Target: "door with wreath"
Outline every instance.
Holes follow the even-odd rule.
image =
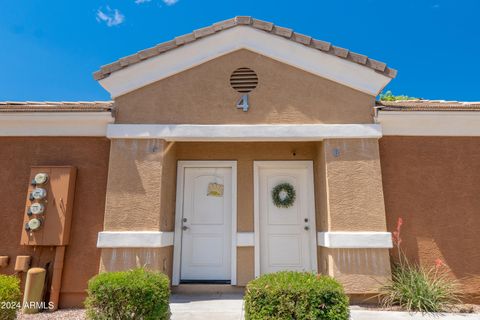
[[[260,274],[285,270],[304,271],[317,271],[316,252],[316,242],[313,179],[312,163],[308,161],[291,161],[287,162],[256,162],[257,193],[256,204],[259,232],[258,255]]]

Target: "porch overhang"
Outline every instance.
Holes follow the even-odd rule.
[[[215,141],[222,142],[226,141],[239,142],[272,141],[320,141],[324,139],[345,138],[378,138],[382,137],[382,130],[381,125],[377,124],[266,124],[245,125],[247,124],[215,125],[167,124],[166,125],[154,124],[109,124],[107,130],[107,138],[114,139],[162,139],[168,141]]]

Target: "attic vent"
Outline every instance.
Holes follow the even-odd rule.
[[[258,78],[256,73],[251,69],[245,67],[239,68],[234,71],[231,75],[230,80],[230,84],[237,92],[244,93],[248,93],[255,89],[258,83]]]

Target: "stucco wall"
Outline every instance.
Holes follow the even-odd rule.
[[[421,262],[425,266],[432,266],[437,258],[442,259],[448,266],[453,277],[460,279],[464,289],[476,302],[480,302],[480,253],[478,246],[480,239],[480,138],[470,137],[383,137],[380,141],[380,150],[388,229],[393,231],[400,216],[404,221],[401,232],[402,246],[410,259]]]
[[[324,141],[325,177],[328,211],[327,216],[328,220],[327,227],[328,231],[385,231],[386,227],[384,202],[378,142],[378,139],[328,139]]]
[[[373,123],[373,115],[374,97],[266,57],[244,49],[223,56],[116,98],[116,123],[173,123],[206,124],[240,123],[244,124],[263,123]],[[245,113],[234,106],[241,95],[230,87],[229,80],[231,73],[239,67],[249,67],[257,73],[259,81],[256,89],[250,93],[250,110]]]
[[[0,233],[0,255],[10,255],[10,265],[6,268],[0,268],[0,273],[12,274],[16,255],[29,255],[34,256],[32,266],[40,266],[44,267],[46,263],[53,261],[54,249],[50,247],[33,249],[33,247],[20,246],[20,237],[23,226],[24,207],[29,183],[30,167],[38,165],[74,165],[78,170],[74,200],[72,226],[70,237],[70,243],[66,249],[60,299],[60,307],[80,306],[85,296],[85,291],[88,279],[98,273],[98,265],[101,251],[96,248],[97,233],[103,229],[103,222],[110,141],[104,138],[0,138],[0,193],[2,201],[2,208],[0,212],[0,218],[2,229]]]
[[[254,232],[253,195],[253,161],[258,160],[316,160],[318,143],[313,142],[295,143],[196,143],[192,142],[168,143],[162,140],[120,140],[112,140],[105,218],[105,230],[112,231],[136,230],[141,231],[154,230],[173,231],[175,211],[176,165],[178,160],[237,160],[237,232]],[[146,255],[161,255],[168,265],[172,265],[172,246],[159,250],[153,249],[144,249],[138,252],[133,249],[103,249],[100,269],[107,271],[121,270],[129,267],[131,263],[122,261],[118,257],[122,254],[144,260]],[[254,255],[253,247],[238,248],[237,255],[238,285],[244,285],[254,277],[253,259]],[[150,261],[148,266],[157,270],[163,270],[164,266],[157,261]]]
[[[379,232],[386,231],[386,223],[378,141],[377,139],[325,139],[318,151],[318,163],[320,187],[317,191],[323,200],[320,205],[321,219],[320,230],[325,231],[374,231]],[[346,293],[353,294],[363,294],[377,292],[380,285],[390,278],[391,272],[390,268],[388,250],[384,249],[353,249],[319,248],[319,270],[336,278],[344,285]]]
[[[173,231],[174,224],[176,168],[174,145],[163,140],[130,140],[114,139],[111,146],[107,191],[104,230],[109,231],[145,231],[152,230]]]

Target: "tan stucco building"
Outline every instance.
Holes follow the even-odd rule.
[[[60,308],[82,305],[88,279],[97,273],[143,266],[167,273],[175,287],[219,285],[242,287],[257,275],[280,270],[306,270],[330,275],[342,282],[347,293],[356,300],[373,294],[391,275],[391,233],[399,217],[403,217],[402,244],[409,258],[429,267],[439,257],[449,266],[452,277],[460,279],[469,299],[480,302],[480,256],[478,252],[480,165],[480,104],[424,100],[395,102],[377,102],[376,97],[397,73],[386,64],[275,25],[248,17],[235,17],[103,66],[93,77],[111,94],[113,101],[99,102],[52,103],[0,102],[0,190],[4,201],[0,215],[4,223],[0,237],[1,273],[14,273],[17,256],[30,256],[31,266],[46,267],[51,275],[61,273]],[[70,224],[65,218],[69,242],[42,244],[38,232],[48,233],[49,206],[40,218],[44,227],[25,229],[24,223],[38,217],[31,213],[29,195],[32,175],[45,167],[70,166],[77,168]],[[59,203],[53,179],[50,202]],[[59,264],[58,246],[64,251]]]

